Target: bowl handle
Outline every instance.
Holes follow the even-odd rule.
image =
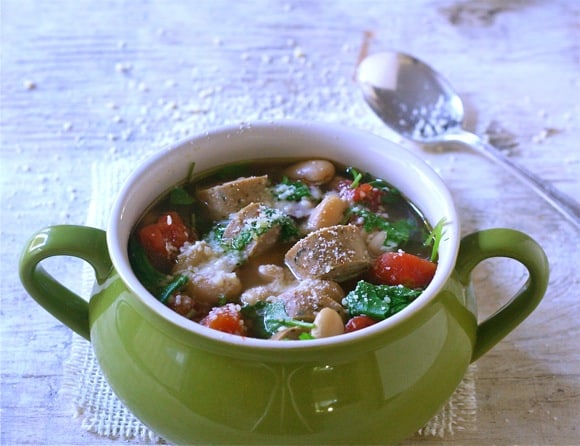
[[[549,277],[549,266],[545,253],[538,243],[527,235],[516,230],[499,228],[479,231],[469,235],[462,239],[457,261],[456,268],[460,280],[464,286],[469,286],[471,273],[474,268],[483,260],[494,257],[501,257],[512,258],[523,264],[528,271],[528,279],[519,291],[501,308],[497,312],[478,324],[475,343],[472,355],[471,362],[475,361],[495,345],[508,334],[518,325],[537,307],[544,295],[547,288]]]
[[[97,283],[102,283],[110,273],[112,266],[106,243],[106,233],[102,230],[89,227],[69,225],[62,225],[48,227],[39,231],[31,237],[21,254],[19,265],[20,280],[29,294],[46,310],[74,331],[90,341],[89,308],[87,301],[63,285],[47,272],[40,264],[44,259],[55,256],[70,256],[77,257],[86,261],[94,268]]]

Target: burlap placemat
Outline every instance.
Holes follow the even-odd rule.
[[[117,398],[103,376],[89,342],[79,336],[74,335],[69,359],[66,363],[63,390],[72,405],[75,417],[79,419],[81,428],[98,435],[140,444],[166,444],[163,439],[140,422]],[[416,435],[422,437],[448,437],[461,430],[474,430],[476,421],[476,407],[475,379],[476,367],[471,365],[460,385],[446,404]],[[135,163],[129,160],[112,163],[94,163],[91,168],[92,186],[93,192],[86,223],[91,226],[105,228],[112,202]],[[93,286],[94,278],[92,269],[86,266],[83,276],[83,290],[88,297]]]

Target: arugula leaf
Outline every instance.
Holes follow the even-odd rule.
[[[403,286],[377,285],[361,280],[357,284],[354,290],[350,291],[342,301],[351,317],[359,315],[365,315],[377,320],[382,320],[402,310],[421,294],[422,290],[414,290]]]
[[[312,196],[310,189],[305,183],[298,181],[293,182],[288,179],[288,177],[284,176],[281,182],[272,187],[272,194],[280,201],[301,201],[302,198],[308,198]]]
[[[253,332],[256,336],[264,339],[269,338],[283,328],[296,326],[308,329],[314,328],[314,324],[290,318],[285,309],[283,302],[274,302],[260,301],[255,304],[242,307],[241,312],[247,324],[252,327]]]
[[[430,258],[430,261],[433,262],[436,260],[438,254],[439,246],[443,236],[443,232],[444,228],[447,222],[445,217],[442,217],[432,230],[423,244],[426,246],[432,245],[432,250]]]

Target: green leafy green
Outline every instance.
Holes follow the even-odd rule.
[[[433,262],[435,261],[438,255],[439,246],[443,236],[444,227],[447,222],[444,216],[435,226],[430,233],[424,243],[426,247],[432,245],[432,250],[430,258],[430,261]]]
[[[290,318],[285,309],[283,302],[274,302],[260,301],[255,304],[242,307],[241,311],[245,321],[252,329],[255,336],[266,339],[269,338],[281,329],[289,327],[301,327],[306,329],[310,329],[314,328],[314,324]]]
[[[148,291],[160,300],[162,303],[166,303],[169,297],[174,293],[182,288],[186,284],[188,280],[187,276],[179,275],[172,277],[166,275],[154,268],[150,262],[142,245],[133,237],[129,240],[129,258],[132,268],[140,282],[146,287]]]
[[[272,187],[272,194],[280,201],[294,201],[298,202],[303,198],[308,198],[312,196],[310,189],[305,183],[298,181],[293,182],[289,180],[285,175],[281,182]]]
[[[300,335],[298,337],[299,340],[311,340],[316,339],[310,332],[306,332],[307,331],[300,333]]]
[[[350,186],[353,189],[359,186],[363,178],[363,174],[359,172],[353,167],[352,166],[346,168],[346,173],[352,175],[353,179],[353,181]]]
[[[355,188],[364,183],[368,183],[374,188],[378,189],[382,192],[381,197],[381,202],[387,204],[396,202],[402,198],[400,191],[391,185],[383,179],[377,178],[368,172],[364,173],[359,172],[355,167],[347,167],[345,172],[353,177],[353,182],[350,187]]]
[[[352,206],[349,211],[351,215],[356,215],[362,218],[365,231],[370,232],[377,230],[384,231],[388,234],[383,245],[391,249],[395,249],[405,244],[410,238],[412,233],[416,228],[413,222],[409,220],[400,220],[392,222],[362,206]]]
[[[247,220],[244,227],[236,236],[231,239],[224,239],[222,233],[222,245],[226,249],[231,249],[240,251],[247,247],[250,243],[276,226],[281,227],[281,240],[285,242],[294,240],[299,234],[299,230],[291,217],[278,210],[264,206],[261,210],[262,217]]]
[[[129,239],[128,251],[130,263],[135,274],[139,280],[152,294],[157,295],[163,287],[167,281],[167,276],[162,273],[153,267],[148,258],[144,248],[133,236]]]
[[[176,292],[182,289],[187,283],[189,279],[186,275],[175,275],[169,283],[160,293],[158,298],[161,303],[166,303],[170,296]]]
[[[288,242],[296,240],[300,236],[300,232],[293,219],[286,215],[275,222],[280,225],[281,229],[281,240],[284,242]]]
[[[169,199],[171,204],[176,205],[188,205],[193,203],[194,199],[184,188],[180,187],[176,187],[171,191]]]
[[[402,310],[421,294],[422,290],[414,290],[400,285],[396,286],[384,285],[374,285],[361,279],[357,284],[354,290],[350,291],[345,297],[342,302],[351,316],[364,315],[368,316],[376,320],[382,320]]]
[[[250,172],[251,163],[239,163],[237,164],[233,164],[225,166],[220,169],[217,174],[220,179],[225,180],[247,176]]]

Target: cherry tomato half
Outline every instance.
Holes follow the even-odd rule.
[[[352,332],[374,325],[377,321],[368,316],[364,315],[355,316],[348,320],[345,326],[345,332],[348,333]]]
[[[430,261],[408,253],[399,250],[396,252],[388,252],[383,254],[376,259],[370,271],[370,281],[377,284],[394,285],[403,285],[409,288],[425,288],[431,281],[434,275],[437,265]]]
[[[183,222],[180,216],[175,212],[162,213],[156,222],[140,229],[139,234],[139,240],[153,266],[162,271],[167,272],[175,260],[179,251],[185,242],[189,241],[193,241],[193,234]]]
[[[246,328],[241,317],[239,306],[232,303],[229,303],[220,307],[215,307],[210,311],[208,315],[201,320],[200,324],[213,329],[228,333],[242,336],[246,334]]]

